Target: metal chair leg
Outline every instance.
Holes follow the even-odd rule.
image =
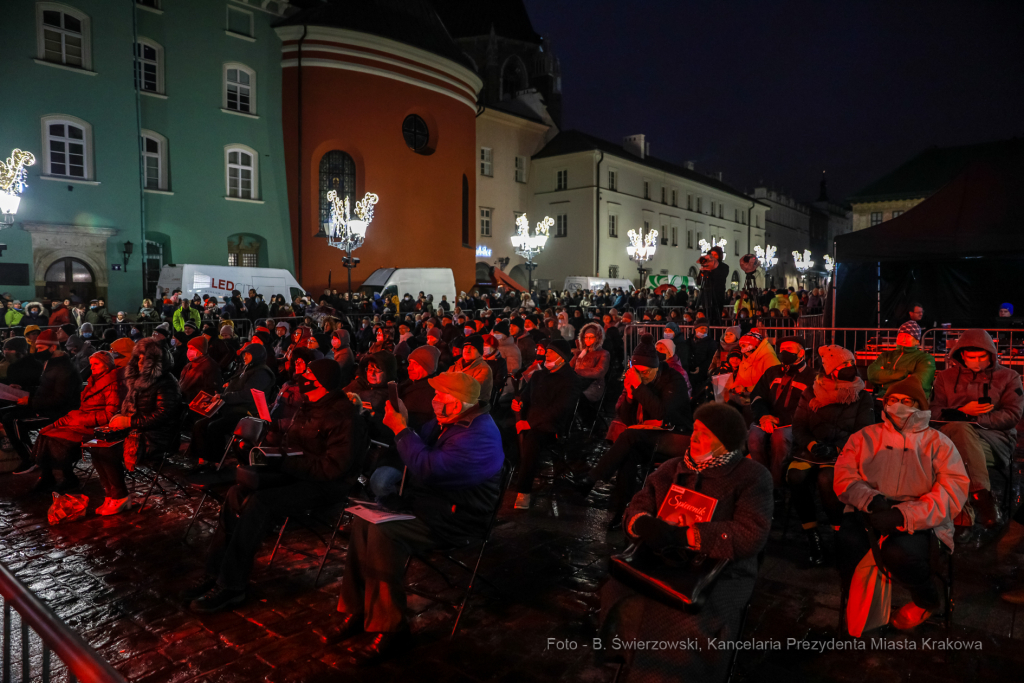
[[[161,458],[157,468],[150,482],[150,485],[136,514],[141,514],[145,507],[148,499],[156,485],[165,462],[168,456],[164,455]]]
[[[948,557],[948,571],[947,580],[945,584],[946,607],[944,619],[944,626],[947,631],[950,630],[952,622],[952,615],[954,608],[953,592],[954,570],[954,562],[953,555],[951,552]]]
[[[205,501],[208,496],[208,492],[204,492],[203,496],[197,505],[183,536],[183,541],[187,541],[190,531],[194,524],[200,512]]]
[[[275,558],[283,536],[290,518],[286,517],[284,522],[281,527],[279,534],[272,552],[272,554],[268,563],[268,569],[271,567]]]
[[[453,640],[457,632],[461,618],[469,599],[487,543],[486,537],[482,543],[477,559],[462,601],[458,608],[456,617],[449,640]]]
[[[347,513],[343,510],[339,516],[337,523],[324,551],[314,582],[314,589],[318,584],[319,578],[326,563],[329,554],[333,547],[336,536],[342,525],[344,518]]]

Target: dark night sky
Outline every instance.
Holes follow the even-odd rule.
[[[619,143],[624,135],[646,133],[653,155],[675,162],[695,160],[699,171],[724,171],[724,181],[749,192],[760,180],[801,200],[815,200],[821,170],[827,170],[831,199],[843,199],[927,147],[957,145],[1024,135],[1024,1],[856,0],[524,0],[536,30],[549,39],[561,63],[565,129],[575,128]]]

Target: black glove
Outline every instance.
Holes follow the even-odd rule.
[[[884,511],[891,509],[891,505],[887,498],[883,494],[878,494],[873,498],[868,507],[869,513],[874,513]]]
[[[898,532],[896,527],[905,526],[905,521],[902,512],[897,508],[893,508],[870,514],[869,519],[871,525],[880,535],[890,535]]]
[[[677,526],[650,515],[642,515],[633,525],[634,534],[655,551],[670,547],[687,545],[686,539],[688,527]]]
[[[812,448],[811,451],[815,458],[823,462],[831,461],[836,459],[838,455],[836,447],[820,443],[816,443]]]

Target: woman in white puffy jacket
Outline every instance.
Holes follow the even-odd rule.
[[[566,311],[562,311],[557,314],[558,326],[558,330],[564,340],[569,341],[574,341],[576,334],[576,329],[570,324],[568,314]]]

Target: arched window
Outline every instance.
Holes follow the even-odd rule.
[[[462,180],[462,242],[464,247],[470,247],[469,207],[469,186],[467,176],[463,173]]]
[[[44,172],[48,175],[80,180],[93,180],[92,147],[92,128],[90,124],[78,118],[64,115],[54,115],[41,118],[43,145],[46,155]]]
[[[90,20],[88,16],[75,8],[55,2],[40,2],[36,4],[37,52],[37,58],[44,61],[85,70],[91,70]]]
[[[165,137],[150,130],[142,129],[141,134],[141,151],[145,177],[145,189],[165,191],[169,190],[169,179],[167,159],[167,141]]]
[[[518,91],[525,90],[528,86],[527,74],[525,65],[519,57],[515,56],[510,56],[506,61],[502,68],[501,77],[501,99],[512,99]]]
[[[229,145],[225,147],[226,175],[226,197],[230,199],[259,200],[258,163],[258,154],[251,148],[240,145]]]
[[[342,197],[348,197],[350,208],[354,208],[356,197],[356,173],[354,161],[350,155],[343,151],[333,150],[323,155],[320,164],[320,218],[318,235],[327,236],[330,227],[331,217],[331,205],[327,198],[329,191],[334,190]]]
[[[94,274],[86,263],[76,258],[66,257],[54,261],[47,269],[44,276],[46,294],[55,300],[62,300],[69,297],[74,293],[87,300],[95,296]]]
[[[143,93],[164,94],[163,49],[161,45],[147,38],[139,38],[135,48],[135,87]]]
[[[224,67],[224,89],[222,107],[231,112],[254,115],[257,113],[256,90],[256,71],[240,63],[226,63]]]

